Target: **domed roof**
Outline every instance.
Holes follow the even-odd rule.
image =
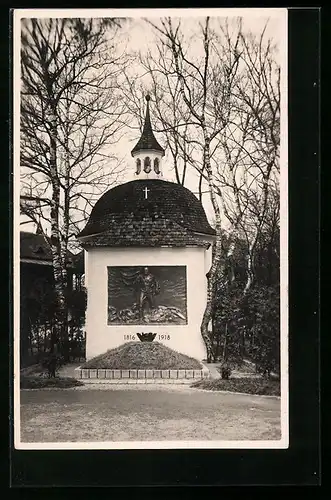
[[[88,242],[105,246],[126,245],[141,245],[150,246],[165,245],[184,246],[190,244],[201,244],[201,236],[206,235],[208,241],[215,233],[214,229],[210,226],[202,205],[192,192],[178,184],[161,180],[145,179],[140,179],[123,184],[111,189],[100,198],[92,210],[89,221],[83,230],[78,236]]]

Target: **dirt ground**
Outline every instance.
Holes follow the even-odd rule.
[[[100,441],[118,441],[235,440],[277,440],[281,438],[280,423],[280,399],[275,397],[256,396],[239,394],[203,391],[183,386],[104,386],[86,386],[79,388],[62,390],[58,389],[28,390],[21,391],[21,441],[46,443]]]

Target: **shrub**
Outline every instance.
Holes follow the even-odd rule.
[[[215,336],[214,343],[215,359],[223,359],[231,363],[240,363],[246,358],[250,360],[256,364],[258,371],[269,377],[272,371],[279,373],[280,357],[280,328],[279,319],[280,311],[279,286],[263,286],[259,284],[254,285],[243,299],[242,290],[235,282],[226,294],[218,299],[215,315]]]
[[[238,392],[257,395],[263,395],[280,396],[280,381],[277,379],[272,379],[268,380],[264,379],[248,378],[242,378],[238,379],[232,379],[228,380],[218,379],[213,380],[207,379],[200,380],[192,384],[192,387],[198,388],[211,391],[223,391]]]
[[[231,375],[232,371],[229,365],[228,364],[223,364],[219,369],[220,374],[221,372],[221,378],[227,380],[228,380]]]
[[[83,382],[74,378],[61,378],[57,377],[51,378],[48,377],[46,378],[38,376],[22,376],[21,374],[20,381],[20,385],[21,389],[30,389],[53,388],[70,388],[84,385]]]
[[[57,373],[59,369],[64,363],[64,358],[59,354],[54,352],[52,353],[47,353],[43,358],[41,362],[42,367],[46,370],[47,370],[47,374],[49,378],[55,378]]]

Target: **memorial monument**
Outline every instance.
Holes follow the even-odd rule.
[[[214,239],[215,232],[209,223],[202,205],[194,194],[181,185],[163,180],[162,165],[165,152],[156,139],[151,126],[149,104],[150,97],[146,96],[147,106],[144,126],[140,139],[131,152],[134,162],[132,170],[134,180],[117,186],[106,192],[96,203],[85,227],[77,237],[86,252],[85,271],[87,292],[86,343],[86,358],[91,358],[128,341],[138,340],[138,333],[153,332],[156,340],[175,350],[200,360],[206,357],[205,346],[199,329],[206,303],[207,287],[206,275],[211,265],[211,245]]]

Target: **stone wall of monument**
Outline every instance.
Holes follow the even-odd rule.
[[[131,248],[94,248],[89,250],[87,255],[88,297],[86,325],[87,335],[86,355],[88,359],[126,342],[138,340],[137,333],[148,332],[156,333],[155,340],[163,343],[171,348],[201,360],[205,358],[205,348],[200,333],[200,325],[206,301],[206,275],[210,261],[205,249],[196,247],[176,248]],[[152,311],[147,303],[139,315],[139,298],[140,288],[134,288],[132,281],[142,274],[147,267],[147,272],[154,276],[158,286],[158,291],[155,295]],[[120,284],[120,279],[126,281],[126,285]]]

